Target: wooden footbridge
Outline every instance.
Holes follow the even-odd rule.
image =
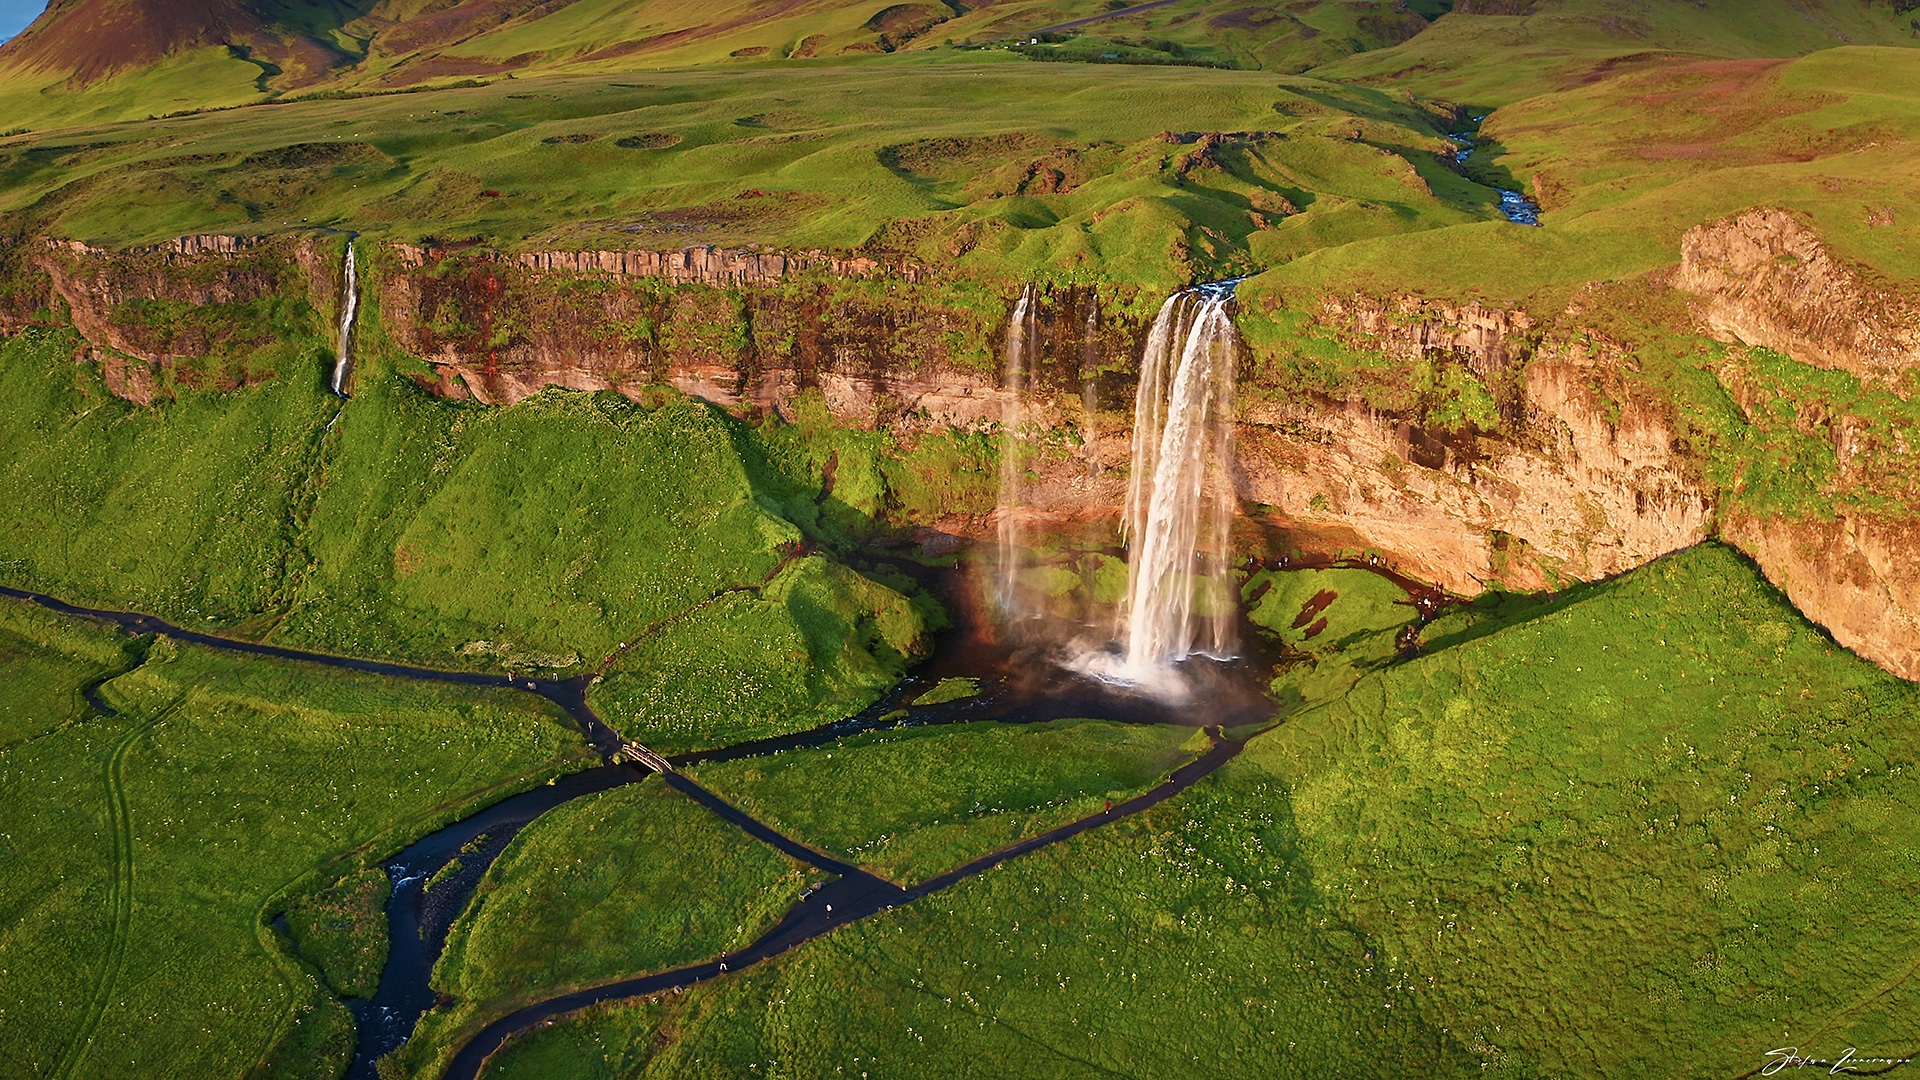
[[[625,759],[637,762],[658,773],[666,773],[672,771],[672,766],[667,760],[639,743],[623,738],[621,742],[621,754]]]

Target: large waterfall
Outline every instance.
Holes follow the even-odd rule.
[[[998,600],[1001,611],[1009,617],[1027,614],[1021,601],[1019,579],[1029,557],[1020,513],[1025,503],[1025,477],[1029,455],[1026,406],[1036,350],[1037,296],[1033,285],[1026,286],[1009,320],[1004,355],[999,484],[997,541]]]
[[[1237,365],[1236,333],[1226,311],[1231,287],[1176,294],[1163,305],[1150,330],[1137,391],[1131,474],[1122,525],[1129,554],[1129,586],[1122,614],[1125,672],[1139,676],[1195,653],[1225,658],[1235,649],[1233,592],[1228,562],[1230,524],[1236,503],[1231,474],[1234,388]]]
[[[1171,666],[1196,654],[1226,659],[1236,651],[1236,602],[1229,564],[1230,530],[1237,502],[1231,473],[1237,336],[1227,312],[1234,282],[1176,292],[1161,307],[1150,328],[1141,360],[1132,437],[1131,465],[1120,532],[1127,551],[1127,588],[1116,618],[1103,624],[1113,631],[1113,645],[1080,641],[1067,663],[1075,669],[1166,695],[1180,695],[1187,682]],[[1024,518],[1029,502],[1028,471],[1035,454],[1033,398],[1039,344],[1039,296],[1030,285],[1017,301],[1008,323],[1004,356],[995,585],[999,609],[1009,621],[1045,615],[1051,607],[1022,577],[1036,567]],[[1098,369],[1097,308],[1089,307],[1081,348],[1082,434],[1090,446]]]
[[[349,373],[351,341],[357,307],[357,270],[353,240],[349,238],[346,248],[343,278],[343,292],[341,314],[338,332],[337,356],[331,379],[331,388],[338,396],[348,397],[345,387]]]

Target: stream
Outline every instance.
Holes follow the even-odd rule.
[[[661,773],[663,781],[758,840],[836,877],[803,896],[772,929],[743,950],[687,967],[606,984],[528,1006],[486,1027],[456,1053],[447,1077],[477,1077],[487,1058],[516,1034],[585,1005],[679,989],[774,957],[833,929],[937,892],[1006,861],[1148,809],[1207,777],[1239,753],[1246,737],[1228,738],[1223,726],[1260,724],[1271,716],[1257,693],[1240,692],[1196,710],[1132,695],[1096,680],[1073,678],[1037,660],[1032,647],[1002,643],[987,628],[978,599],[961,596],[953,606],[954,624],[932,656],[878,700],[855,716],[807,731],[673,756],[666,761],[676,767],[820,746],[859,732],[984,720],[1027,724],[1069,717],[1208,728],[1213,746],[1150,790],[1103,811],[1009,845],[907,889],[792,840],[674,769]],[[422,1014],[437,1002],[430,978],[452,924],[489,866],[519,831],[558,805],[641,781],[653,773],[636,763],[620,763],[586,769],[495,803],[420,838],[383,864],[393,887],[386,905],[389,956],[374,997],[344,1001],[357,1022],[359,1043],[346,1075],[350,1080],[378,1080],[377,1060],[406,1042]],[[606,761],[623,748],[623,738],[596,715],[584,697],[591,673],[560,681],[443,670],[304,651],[192,631],[145,613],[81,607],[41,593],[0,586],[0,595],[31,602],[60,614],[103,621],[136,635],[159,634],[218,649],[413,680],[513,689],[541,696],[561,708]],[[934,705],[913,706],[911,699],[954,674],[981,679],[982,693]],[[1199,660],[1204,686],[1243,687],[1260,662]],[[110,713],[95,687],[88,687],[88,702]],[[460,867],[433,882],[457,858]]]
[[[625,980],[553,998],[518,1011],[489,1024],[457,1052],[443,1076],[446,1080],[476,1080],[489,1057],[515,1035],[554,1018],[594,1004],[675,990],[757,964],[840,927],[932,894],[1014,858],[1143,811],[1184,791],[1237,756],[1245,741],[1220,739],[1205,754],[1174,771],[1167,779],[1149,791],[1103,811],[1009,845],[906,890],[857,869],[799,899],[778,924],[743,950],[685,968]],[[672,772],[667,782],[705,792]],[[728,806],[727,818],[739,822],[753,820]]]
[[[1540,215],[1542,210],[1534,200],[1520,190],[1496,188],[1499,199],[1499,209],[1510,222],[1535,227],[1541,227]],[[1476,148],[1479,122],[1486,118],[1482,116],[1472,118],[1477,126],[1472,130],[1449,134],[1447,138],[1457,144],[1451,158],[1455,166],[1463,166]]]

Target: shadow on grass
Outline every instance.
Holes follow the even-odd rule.
[[[1427,656],[1480,639],[1510,628],[1524,625],[1588,599],[1603,595],[1615,586],[1617,577],[1596,582],[1581,583],[1561,592],[1528,593],[1488,592],[1477,598],[1454,606],[1441,616],[1441,621],[1464,614],[1473,621],[1463,628],[1435,638],[1421,640],[1418,655]]]
[[[1435,638],[1421,640],[1417,656],[1428,656],[1515,627],[1527,625],[1549,615],[1610,593],[1628,576],[1701,547],[1720,548],[1753,572],[1758,590],[1782,608],[1805,617],[1784,592],[1771,583],[1758,563],[1740,549],[1718,540],[1706,540],[1596,581],[1578,583],[1564,590],[1539,593],[1512,593],[1493,591],[1449,608],[1435,622],[1464,612],[1475,618],[1469,625]],[[1826,627],[1809,619],[1808,624],[1831,647],[1844,650]]]
[[[948,182],[919,174],[901,164],[898,146],[887,146],[876,151],[876,158],[881,166],[885,168],[897,178],[910,185],[937,210],[952,210],[968,204],[937,193],[939,189],[951,186]]]

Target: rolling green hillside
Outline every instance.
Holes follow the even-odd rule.
[[[1439,160],[1448,113],[1403,96],[1292,77],[1196,69],[1025,63],[1006,55],[940,54],[876,58],[855,67],[798,67],[778,72],[685,71],[669,78],[554,76],[415,95],[280,105],[0,143],[8,182],[0,206],[19,232],[78,236],[116,248],[193,232],[265,233],[328,226],[396,240],[478,238],[512,247],[677,247],[687,243],[852,250],[992,273],[1065,273],[1167,287],[1191,275],[1218,277],[1340,241],[1489,219],[1495,194],[1452,173]],[[1199,132],[1247,133],[1202,142]]]
[[[1621,72],[1680,59],[1789,57],[1843,45],[1920,45],[1920,13],[1895,0],[1866,3],[1801,3],[1794,0],[1707,0],[1697,3],[1638,0],[1624,4],[1602,0],[1528,0],[1524,2],[1462,5],[1416,38],[1391,48],[1325,64],[1314,73],[1330,79],[1399,88],[1491,108],[1537,94],[1587,85]]]
[[[1920,275],[1920,249],[1906,229],[1881,226],[1881,210],[1904,205],[1920,176],[1913,135],[1920,132],[1920,50],[1847,46],[1792,60],[1688,61],[1660,64],[1571,90],[1529,98],[1488,115],[1467,176],[1491,185],[1526,190],[1547,210],[1541,229],[1512,229],[1481,223],[1326,248],[1275,270],[1253,287],[1347,287],[1370,284],[1516,304],[1538,296],[1548,308],[1587,282],[1628,279],[1677,262],[1681,236],[1689,229],[1756,205],[1785,206],[1804,216],[1843,256],[1884,276],[1895,290]]]
[[[735,980],[585,1012],[509,1045],[483,1075],[598,1080],[717,1075],[827,1075],[856,1058],[871,1077],[998,1077],[1016,1060],[1020,1077],[1136,1076],[1731,1077],[1760,1069],[1781,1046],[1831,1061],[1850,1045],[1875,1056],[1905,1056],[1916,1044],[1913,921],[1895,916],[1912,884],[1916,689],[1836,650],[1729,551],[1708,546],[1495,618],[1463,610],[1426,628],[1427,654],[1367,677],[1341,699],[1292,716],[1188,796],[829,936]],[[914,740],[924,746],[967,736],[934,732]]]
[[[612,72],[710,66],[814,66],[891,53],[975,49],[1041,61],[1217,67],[1296,73],[1314,69],[1329,79],[1396,86],[1457,101],[1494,105],[1673,58],[1792,56],[1838,45],[1904,45],[1920,37],[1898,0],[1686,4],[1647,0],[1625,4],[1578,0],[1467,4],[1316,0],[1178,0],[1129,6],[1114,0],[1019,0],[996,4],[814,0],[771,6],[749,1],[465,0],[449,4],[378,0],[361,7],[337,0],[187,4],[177,0],[63,0],[0,51],[0,105],[11,129],[56,127],[78,122],[128,120],[326,92],[372,92],[548,72]]]

